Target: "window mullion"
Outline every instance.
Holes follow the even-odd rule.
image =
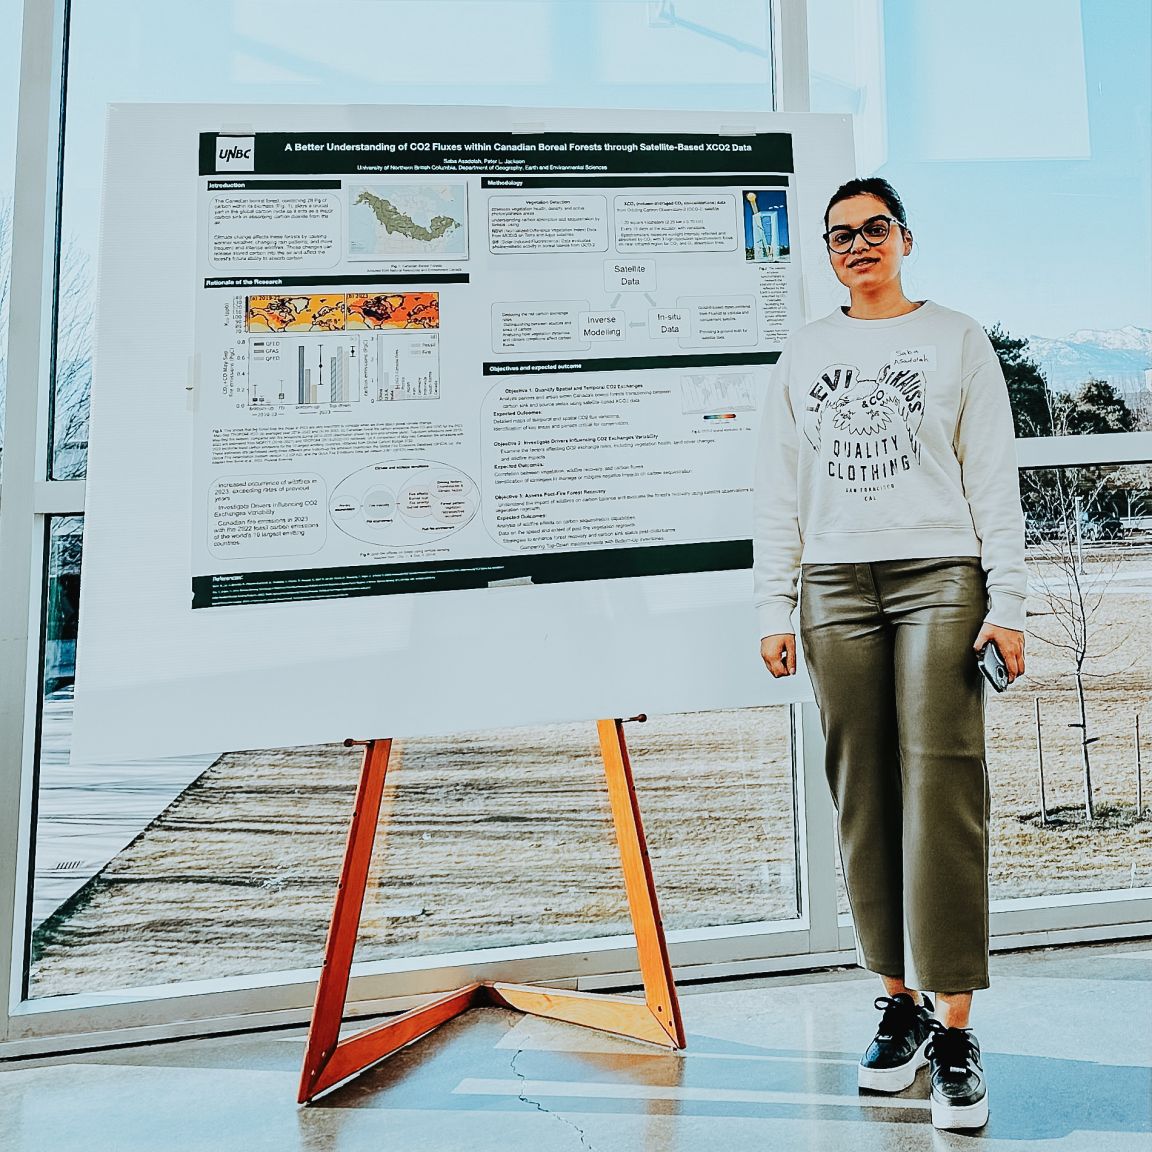
[[[86,482],[82,479],[69,481],[36,481],[34,485],[33,500],[34,511],[38,515],[83,515],[85,503]]]
[[[1017,457],[1020,468],[1084,466],[1104,464],[1141,463],[1152,460],[1152,432],[1118,432],[1080,435],[1025,438],[1016,440]]]
[[[773,110],[781,112],[806,112],[810,110],[807,16],[807,0],[771,0],[771,24],[773,53]]]
[[[0,1000],[0,1035],[8,1036],[10,1007],[22,990],[22,932],[27,902],[26,842],[32,775],[24,770],[33,758],[39,690],[39,623],[45,535],[43,518],[36,513],[36,485],[46,470],[46,349],[48,337],[45,302],[50,298],[53,216],[62,10],[41,0],[26,0],[23,16],[9,307],[3,501],[0,505]]]

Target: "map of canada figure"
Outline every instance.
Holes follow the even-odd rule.
[[[468,254],[467,207],[467,185],[398,184],[353,187],[349,189],[349,253],[351,257],[434,258],[466,259]]]

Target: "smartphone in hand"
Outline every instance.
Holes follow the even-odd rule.
[[[981,672],[995,691],[1002,692],[1008,687],[1009,683],[1008,671],[1005,662],[994,641],[989,641],[977,655],[978,663]]]

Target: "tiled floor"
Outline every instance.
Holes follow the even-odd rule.
[[[293,1104],[304,1040],[299,1031],[173,1043],[46,1061],[0,1063],[0,1147],[6,1152],[445,1152],[793,1152],[837,1152],[954,1148],[1105,1152],[1152,1149],[1152,951],[1145,942],[994,957],[992,989],[978,996],[976,1024],[986,1053],[992,1120],[977,1134],[937,1133],[931,1128],[925,1072],[911,1089],[895,1097],[860,1094],[854,1065],[876,1022],[873,979],[857,972],[793,976],[681,990],[689,1048],[678,1055],[578,1028],[491,1008],[471,1012],[305,1109]]]

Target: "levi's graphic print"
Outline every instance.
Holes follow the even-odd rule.
[[[820,486],[833,486],[842,496],[855,497],[870,503],[898,490],[901,476],[919,470],[923,453],[918,434],[925,413],[925,377],[920,370],[886,363],[870,377],[855,365],[833,364],[823,370],[809,388],[805,405],[803,427],[806,440],[819,455]]]

